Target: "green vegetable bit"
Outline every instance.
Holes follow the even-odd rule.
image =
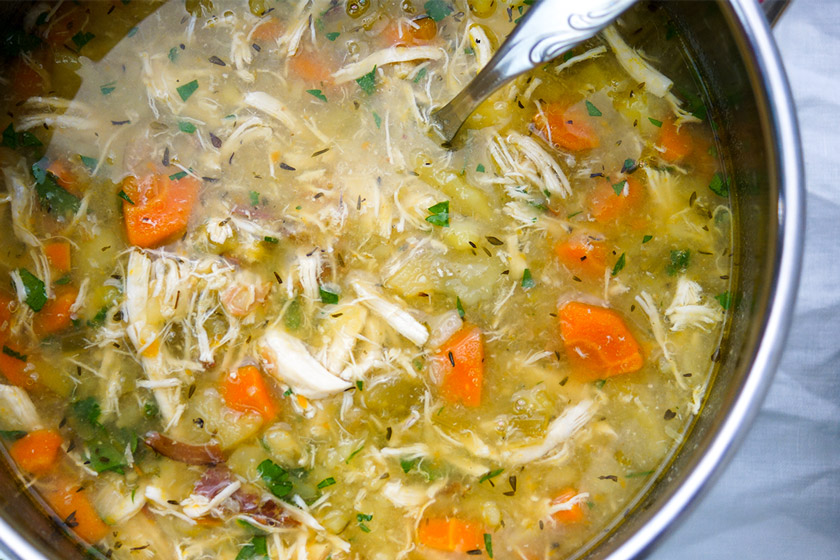
[[[285,498],[292,490],[293,484],[289,479],[289,472],[269,459],[266,459],[257,466],[257,473],[266,484],[271,493],[279,498]]]
[[[375,110],[372,114],[376,125],[377,129],[380,129],[382,120],[380,116]]]
[[[373,518],[373,514],[365,514],[359,513],[356,517],[360,529],[366,533],[370,533],[371,529],[366,525],[366,522],[370,522]]]
[[[535,287],[536,283],[532,276],[530,269],[526,268],[523,273],[522,281],[521,282],[521,286],[525,289],[529,289]]]
[[[177,91],[182,101],[186,102],[191,96],[198,88],[198,84],[197,80],[193,80],[193,81],[178,87]]]
[[[355,80],[359,86],[366,94],[370,95],[374,93],[376,89],[376,66],[374,66],[372,70],[368,73]]]
[[[319,288],[319,292],[320,298],[322,303],[329,304],[338,304],[340,297],[340,290],[336,287],[328,285],[320,285]]]
[[[602,112],[589,101],[587,99],[585,103],[589,116],[598,117],[602,116]]]
[[[331,32],[326,34],[326,38],[331,41],[335,41],[340,35],[340,32]]]
[[[74,213],[79,210],[81,203],[80,199],[67,191],[58,185],[57,178],[38,163],[35,163],[32,167],[32,172],[36,182],[36,191],[39,196],[39,200],[42,206],[49,212],[64,215],[68,213]]]
[[[124,200],[130,204],[135,206],[135,204],[130,197],[126,194],[124,190],[120,190],[118,194],[118,197]]]
[[[678,273],[685,272],[690,264],[690,250],[686,249],[687,250],[672,250],[670,253],[670,262],[666,269],[667,273],[672,276]]]
[[[96,36],[93,33],[81,31],[78,31],[71,39],[76,46],[79,50],[87,44],[91,40]]]
[[[240,550],[234,560],[257,560],[267,558],[269,558],[267,549],[266,536],[262,535],[258,535],[253,537],[250,542],[245,544]]]
[[[449,219],[450,215],[449,210],[449,201],[444,201],[427,208],[431,215],[425,218],[426,221],[434,225],[442,227],[450,227]]]
[[[27,131],[17,132],[14,129],[13,124],[10,123],[7,128],[3,131],[2,140],[2,145],[16,150],[19,147],[34,147],[41,146],[42,142],[33,134]]]
[[[424,10],[429,17],[436,22],[439,22],[453,12],[453,8],[449,4],[442,0],[428,0],[424,5]]]
[[[253,191],[249,191],[249,198],[251,206],[255,206],[259,205],[260,199],[260,193],[252,190]]]
[[[465,316],[465,311],[461,302],[460,297],[456,297],[456,309],[459,315],[462,320]]]
[[[611,185],[617,197],[618,196],[622,195],[623,192],[628,181],[624,180],[617,183]]]
[[[36,312],[40,311],[47,302],[47,298],[45,285],[43,281],[24,268],[20,268],[18,271],[20,277],[25,291],[25,301],[30,308]]]
[[[729,185],[727,180],[723,177],[721,173],[715,173],[709,185],[709,189],[717,195],[725,198],[729,196]]]
[[[334,477],[328,477],[318,483],[317,488],[322,489],[336,484],[336,481]]]
[[[178,126],[180,131],[190,134],[193,134],[196,130],[196,126],[192,123],[184,121],[179,121]]]
[[[663,123],[662,122],[662,121],[655,119],[651,117],[648,117],[648,119],[651,123],[652,124],[657,127],[661,127]]]
[[[483,537],[484,539],[485,548],[488,557],[492,559],[493,557],[492,535],[488,533],[484,533]]]
[[[722,293],[715,296],[715,298],[720,304],[724,310],[729,310],[732,304],[732,299],[733,301],[732,294],[728,291]]]
[[[611,273],[612,276],[616,276],[625,266],[626,262],[626,258],[625,253],[622,253],[615,264]]]
[[[494,478],[500,475],[505,470],[502,468],[493,470],[486,473],[479,478],[479,484],[486,481],[490,481]]]
[[[324,102],[328,101],[326,97],[322,92],[320,89],[311,89],[305,91],[320,100]]]
[[[642,244],[646,244],[647,243],[653,239],[653,236],[651,235],[644,235],[642,240]]]

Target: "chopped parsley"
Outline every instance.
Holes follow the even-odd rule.
[[[79,158],[83,165],[91,171],[95,169],[98,163],[98,159],[89,156],[79,155]]]
[[[521,286],[525,289],[529,289],[535,287],[536,283],[532,276],[530,269],[526,268],[523,273],[522,281],[521,282]]]
[[[476,171],[482,173],[486,172],[485,171],[485,166],[482,164],[478,164],[476,168]]]
[[[369,95],[374,93],[376,89],[376,66],[374,66],[372,70],[368,73],[357,79],[356,80],[357,83],[362,90]]]
[[[459,315],[462,320],[465,316],[465,312],[461,302],[460,297],[456,297],[456,309]]]
[[[653,236],[651,235],[644,235],[642,239],[642,244],[646,244],[647,243],[653,239]]]
[[[449,4],[442,0],[428,0],[424,5],[424,9],[427,15],[435,22],[439,22],[453,12],[453,8]]]
[[[120,190],[118,194],[118,197],[122,199],[132,205],[136,205],[135,204],[130,197],[126,194],[124,190]]]
[[[366,522],[370,522],[373,518],[373,514],[365,514],[359,513],[356,517],[360,529],[366,533],[370,533],[371,529],[366,525]]]
[[[257,473],[266,484],[270,492],[275,496],[279,498],[285,498],[292,490],[293,485],[289,478],[289,472],[269,459],[266,459],[257,466]]]
[[[379,128],[380,130],[382,120],[380,116],[375,110],[372,114],[374,119],[375,124],[378,130]]]
[[[363,450],[364,446],[364,444],[355,450],[349,455],[345,461],[345,464],[349,464],[350,460],[351,460],[359,453]]]
[[[186,102],[198,88],[198,83],[196,79],[192,81],[179,87],[178,86],[177,91],[182,101]]]
[[[284,318],[284,323],[287,329],[294,331],[300,328],[302,321],[301,303],[297,297],[288,306]]]
[[[585,103],[589,116],[598,117],[602,116],[602,112],[596,107],[590,101],[586,100]]]
[[[320,298],[322,303],[329,304],[338,304],[340,297],[340,291],[337,287],[330,285],[320,285],[319,288],[319,292]]]
[[[0,436],[4,439],[15,441],[27,435],[27,432],[19,430],[0,430]]]
[[[116,81],[114,81],[100,86],[100,91],[102,95],[108,95],[113,92],[116,89],[115,84],[116,86]]]
[[[732,295],[728,290],[722,293],[715,296],[715,299],[720,303],[721,307],[725,310],[729,310],[731,306],[732,302]],[[5,346],[4,351],[5,353]]]
[[[505,470],[502,468],[498,469],[489,471],[483,475],[479,479],[479,484],[488,481],[492,481],[492,479],[500,475]]]
[[[328,477],[323,480],[317,484],[317,489],[322,489],[336,484],[336,481],[334,477]]]
[[[364,381],[360,380],[358,380],[355,382],[356,388],[358,391],[363,391],[364,389]]]
[[[2,145],[16,150],[19,147],[34,147],[41,146],[42,142],[33,134],[27,131],[17,132],[14,129],[13,124],[10,123],[7,128],[3,131],[2,138]]]
[[[240,550],[234,560],[255,560],[269,558],[266,541],[266,536],[262,535],[257,535],[252,538],[250,542],[246,543]]]
[[[716,172],[709,184],[709,189],[717,195],[725,198],[729,196],[729,184],[721,174]]]
[[[264,236],[263,240],[268,243],[277,244],[279,243],[279,239],[275,237],[269,236]]]
[[[35,186],[41,204],[48,212],[60,214],[74,213],[79,210],[81,203],[80,199],[67,191],[58,184],[57,179],[53,174],[42,167],[40,163],[35,163],[32,167],[32,172],[36,182]]]
[[[178,57],[179,53],[178,47],[172,47],[169,51],[168,56],[169,60],[174,63]]]
[[[613,184],[612,183],[612,188],[616,195],[616,196],[620,196],[623,192],[628,181],[624,180],[617,183]]]
[[[633,159],[627,158],[624,162],[620,171],[622,173],[633,173],[638,167],[636,163]]]
[[[651,124],[652,124],[657,127],[661,127],[663,123],[662,122],[662,121],[655,119],[651,117],[647,117]]]
[[[449,201],[442,201],[428,208],[431,215],[425,218],[426,221],[434,225],[442,227],[450,227],[449,218],[450,218],[449,207]]]
[[[28,356],[20,353],[5,345],[3,345],[2,349],[2,353],[7,355],[20,361],[25,362],[27,361]]]
[[[320,100],[324,102],[328,101],[326,97],[322,92],[322,90],[318,89],[311,89],[305,91]]]
[[[678,273],[685,272],[690,264],[690,250],[686,249],[687,250],[672,250],[670,253],[670,261],[666,269],[668,274],[672,276]]]
[[[326,34],[326,38],[331,41],[335,41],[340,35],[340,32],[331,32]]]
[[[25,302],[33,311],[38,312],[43,308],[47,301],[45,285],[43,281],[24,268],[20,268],[18,271],[20,277],[25,291]]]
[[[610,275],[615,276],[625,267],[626,261],[625,253],[622,253],[615,264]]]
[[[648,471],[635,472],[627,473],[624,478],[636,478],[645,477],[649,476],[655,472],[656,471],[650,470]]]
[[[251,206],[255,206],[259,205],[260,199],[260,193],[252,190],[253,191],[249,191],[249,198]]]
[[[196,126],[192,123],[184,121],[178,121],[178,127],[180,131],[185,133],[192,134],[196,131]]]
[[[77,49],[81,50],[87,43],[95,37],[94,33],[79,31],[71,38],[72,42],[76,45]]]
[[[483,536],[485,547],[488,557],[492,559],[493,557],[492,535],[488,533],[484,533]]]
[[[175,181],[179,180],[187,176],[187,172],[185,171],[181,171],[176,173],[169,176],[169,180]]]
[[[427,71],[425,67],[420,69],[413,80],[414,83],[417,83],[426,75]]]

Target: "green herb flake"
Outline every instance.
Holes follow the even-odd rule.
[[[653,236],[651,235],[644,235],[642,239],[642,244],[646,244],[647,243],[653,239]]]
[[[484,541],[485,547],[488,557],[492,559],[493,557],[492,535],[488,533],[484,533],[483,537]]]
[[[102,326],[105,322],[107,315],[109,307],[106,305],[99,309],[92,319],[88,320],[86,323],[88,327],[92,328],[96,328]]]
[[[589,101],[587,99],[585,103],[589,116],[598,117],[602,116],[602,112]]]
[[[728,183],[722,175],[721,173],[715,173],[709,185],[709,189],[717,195],[725,198],[729,196],[729,187]]]
[[[311,90],[306,90],[306,92],[320,100],[324,102],[328,101],[326,97],[322,92],[320,89],[309,89]]]
[[[340,35],[340,32],[331,32],[326,34],[326,38],[331,41],[335,41]]]
[[[42,142],[33,134],[27,131],[17,132],[14,129],[13,124],[10,123],[7,128],[3,131],[2,140],[2,145],[16,150],[19,147],[34,147],[41,146]]]
[[[138,32],[139,28],[135,26],[136,27],[131,28],[127,34],[127,37],[133,37]]]
[[[670,261],[666,269],[667,273],[672,276],[686,271],[690,263],[690,250],[686,249],[687,250],[672,250],[670,253]]]
[[[266,536],[262,535],[257,535],[252,538],[250,542],[246,543],[240,550],[234,560],[258,560],[268,558],[268,554]]]
[[[268,243],[274,244],[278,244],[279,243],[279,239],[275,237],[269,236],[264,236],[263,240]]]
[[[340,297],[340,291],[336,288],[332,286],[326,285],[320,285],[319,288],[319,292],[320,298],[322,303],[329,304],[338,304]]]
[[[490,481],[494,478],[500,475],[505,470],[502,468],[498,469],[489,471],[480,477],[478,482],[480,484],[486,481]]]
[[[727,291],[722,293],[715,296],[715,299],[720,303],[721,307],[725,310],[729,310],[731,306],[732,302],[732,297],[731,292]],[[5,346],[4,351],[5,353]]]
[[[420,69],[413,80],[414,83],[417,83],[425,76],[427,72],[426,68],[425,67]]]
[[[465,315],[465,313],[460,297],[456,297],[456,309],[461,319],[464,319]]]
[[[101,412],[100,406],[94,397],[86,397],[88,398],[73,402],[71,406],[73,415],[79,420],[92,427],[99,427],[100,425],[98,420],[100,416]]]
[[[485,166],[482,164],[478,164],[476,168],[476,171],[480,173],[484,173],[485,171]]]
[[[2,348],[2,353],[7,355],[20,361],[25,362],[27,361],[27,355],[21,354],[9,347],[4,344]]]
[[[192,123],[184,121],[179,121],[178,126],[179,130],[188,134],[193,134],[196,130],[196,126]]]
[[[627,182],[628,181],[624,180],[617,183],[613,184],[612,183],[612,188],[616,195],[617,196],[621,196],[624,190],[627,183]]]
[[[370,533],[371,531],[369,527],[367,527],[366,522],[370,522],[373,518],[373,514],[365,514],[359,513],[356,517],[359,527],[363,532]]]
[[[357,449],[352,452],[347,458],[345,461],[345,464],[349,464],[350,461],[359,453],[363,450],[364,446],[364,444]]]
[[[7,440],[15,441],[27,435],[27,432],[19,430],[0,430],[0,437]]]
[[[38,193],[40,203],[48,212],[61,214],[74,213],[79,210],[81,203],[80,199],[67,191],[59,185],[55,176],[44,168],[38,162],[32,165],[32,173],[36,180],[36,192]]]
[[[82,155],[79,155],[79,158],[83,165],[91,171],[95,169],[99,161],[95,158]]]
[[[336,481],[334,477],[329,477],[322,480],[322,481],[317,484],[317,488],[320,489],[326,488],[328,487],[336,484]]]
[[[177,59],[179,54],[179,50],[178,47],[173,47],[169,50],[168,55],[168,57],[170,61],[174,63]]]
[[[434,225],[442,227],[450,227],[449,220],[450,216],[449,211],[449,201],[442,201],[428,208],[431,215],[425,218],[426,221]]]
[[[260,199],[260,193],[252,190],[253,191],[249,191],[249,198],[251,206],[255,206],[259,205]]]
[[[380,129],[382,120],[380,116],[375,110],[372,114],[373,114],[374,121],[377,128],[378,129]]]
[[[79,51],[91,40],[96,36],[93,33],[81,31],[79,31],[71,39],[76,46]]]
[[[185,171],[181,171],[176,173],[169,176],[169,180],[175,181],[179,180],[187,176],[187,172]]]
[[[635,472],[627,473],[624,477],[628,479],[646,477],[651,475],[656,471],[652,470],[647,471]]]
[[[149,401],[144,404],[143,414],[147,419],[151,419],[156,418],[159,414],[159,409],[155,401]]]
[[[625,267],[626,262],[626,258],[625,253],[622,253],[615,264],[610,275],[615,276]]]
[[[376,89],[376,66],[374,66],[372,70],[368,73],[357,79],[356,78],[356,82],[359,86],[366,94],[370,95],[374,93]]]
[[[567,219],[570,219],[582,213],[582,211],[577,211],[567,215]]]
[[[525,289],[529,289],[535,287],[536,283],[532,276],[530,269],[526,268],[523,273],[522,281],[521,282],[521,286]]]
[[[442,0],[428,0],[424,5],[424,10],[429,17],[436,22],[439,22],[453,12],[453,8],[447,3]]]
[[[359,391],[363,391],[364,389],[364,383],[362,380],[358,380],[355,382],[356,388]]]
[[[602,379],[595,381],[595,383],[594,383],[597,389],[601,390],[604,386],[606,382],[606,380],[604,379]]]
[[[40,311],[47,302],[46,288],[44,282],[23,267],[18,270],[25,292],[25,301],[30,308],[36,312]]]
[[[100,86],[100,91],[103,96],[106,96],[112,93],[116,88],[115,84],[117,83],[115,82],[111,82],[107,84],[105,84]]]
[[[177,91],[182,101],[186,102],[198,88],[198,83],[196,79],[192,81],[179,87],[178,86]]]
[[[469,46],[464,48],[464,53],[468,55],[474,55],[475,53],[474,49],[471,47]]]
[[[70,274],[66,274],[60,278],[59,279],[54,281],[55,286],[56,285],[66,285],[70,283],[72,279],[71,278]]]
[[[415,458],[413,459],[400,459],[400,465],[404,473],[410,472],[418,462],[420,458]]]
[[[662,121],[655,119],[651,117],[647,117],[651,124],[652,124],[657,127],[661,127],[663,123],[662,122]]]
[[[288,330],[293,331],[299,329],[302,323],[302,315],[301,304],[299,298],[295,298],[286,308],[286,312],[284,316],[284,325]]]
[[[257,466],[257,473],[266,484],[270,492],[275,496],[279,498],[284,498],[292,491],[292,483],[289,479],[289,472],[269,459],[266,459]]]

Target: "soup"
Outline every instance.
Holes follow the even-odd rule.
[[[2,440],[23,478],[69,531],[110,558],[455,558],[472,555],[526,560],[569,557],[584,551],[614,527],[663,470],[703,403],[730,305],[732,228],[728,191],[709,120],[663,15],[640,7],[619,26],[500,90],[470,118],[455,149],[443,150],[428,126],[430,111],[446,102],[478,71],[526,9],[527,4],[412,2],[187,2],[153,5],[126,2],[33,7],[27,32],[10,39],[2,156],[5,189],[1,267],[11,282],[0,294]],[[626,42],[668,46],[679,89]]]

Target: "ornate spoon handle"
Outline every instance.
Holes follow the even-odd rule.
[[[560,55],[565,51],[590,38],[606,27],[637,0],[537,0],[487,64],[469,84],[447,104],[432,114],[432,125],[447,144],[453,139],[463,123],[482,101],[500,87],[519,75]]]

